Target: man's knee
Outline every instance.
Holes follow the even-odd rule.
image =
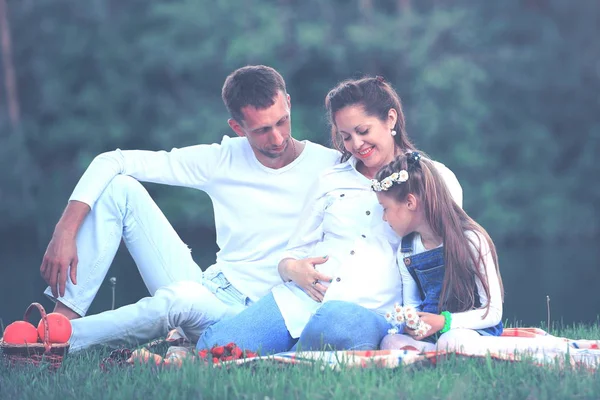
[[[110,192],[115,193],[126,193],[138,191],[140,190],[145,191],[145,190],[139,181],[132,177],[127,175],[119,174],[114,177],[110,182],[107,188],[110,188]]]
[[[191,306],[197,304],[206,304],[215,301],[219,301],[214,294],[200,283],[193,281],[179,281],[160,288],[156,292],[155,296],[163,296],[169,298],[173,305],[182,306],[182,307]]]
[[[166,313],[170,327],[182,327],[190,339],[197,340],[201,332],[209,326],[223,319],[232,317],[228,306],[220,301],[216,296],[200,283],[192,281],[180,281],[161,288],[157,291],[154,297],[162,297],[165,301]]]
[[[116,175],[110,182],[106,188],[99,197],[98,202],[103,202],[112,206],[116,205],[124,214],[126,206],[135,208],[136,206],[148,208],[149,202],[153,202],[147,191],[141,183],[134,178],[127,175]]]

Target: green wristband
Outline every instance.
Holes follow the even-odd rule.
[[[448,332],[451,328],[452,315],[451,314],[449,311],[443,311],[439,314],[445,317],[445,322],[443,327],[440,331],[441,334]]]

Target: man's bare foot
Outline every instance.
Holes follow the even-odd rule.
[[[59,313],[66,316],[69,320],[77,319],[81,317],[81,316],[60,302],[57,301],[53,312],[58,313]]]

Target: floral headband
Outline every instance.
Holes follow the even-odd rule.
[[[409,177],[409,173],[405,170],[401,170],[401,171],[393,173],[380,181],[373,179],[371,181],[371,188],[377,192],[386,191],[393,186],[394,183],[403,183],[407,181]],[[414,151],[407,155],[407,161],[409,165],[418,163],[421,158],[421,156],[418,152]]]
[[[371,186],[374,191],[378,192],[383,191],[387,191],[395,182],[400,183],[406,182],[409,176],[407,170],[401,170],[401,171],[393,173],[389,176],[381,180],[381,183],[375,179],[371,179]]]

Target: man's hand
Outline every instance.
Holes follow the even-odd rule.
[[[53,297],[63,297],[65,293],[67,275],[69,275],[73,284],[77,284],[76,279],[77,266],[78,262],[76,242],[74,234],[59,232],[55,232],[46,250],[40,269],[41,274],[44,279],[49,285],[52,291]]]
[[[316,270],[316,265],[325,263],[329,257],[313,257],[299,260],[295,260],[290,258],[282,260],[279,264],[279,271],[283,280],[288,281],[293,281],[299,286],[313,299],[318,302],[322,301],[327,288],[323,283],[329,283],[332,279],[331,277],[323,274]]]
[[[76,235],[86,216],[90,210],[90,206],[85,203],[74,200],[69,202],[55,229],[54,233],[45,253],[40,269],[41,274],[44,279],[49,285],[54,297],[64,297],[67,277],[68,274],[73,284],[77,284],[76,279],[77,266],[78,262],[76,242]]]

